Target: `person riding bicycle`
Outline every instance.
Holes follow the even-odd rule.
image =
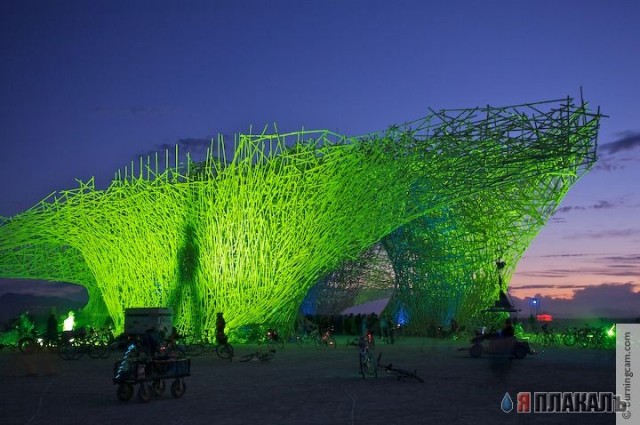
[[[218,345],[222,345],[227,344],[228,338],[225,334],[225,330],[226,322],[221,311],[216,314],[216,341]]]
[[[368,338],[365,336],[359,336],[358,339],[358,346],[361,352],[363,352],[369,349],[369,345]]]

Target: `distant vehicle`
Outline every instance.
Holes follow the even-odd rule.
[[[468,350],[471,357],[478,358],[484,355],[511,355],[518,359],[523,359],[529,354],[535,354],[535,351],[531,350],[528,341],[519,340],[515,337],[505,337],[485,338],[481,336],[477,336],[472,339],[472,345],[467,349],[460,349],[463,350]]]

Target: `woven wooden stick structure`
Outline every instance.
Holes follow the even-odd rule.
[[[488,276],[497,255],[507,260],[510,272],[534,236],[545,223],[571,185],[594,164],[599,115],[568,99],[509,107],[432,112],[426,118],[376,134],[350,138],[327,131],[303,131],[285,134],[244,134],[237,136],[234,153],[227,159],[221,137],[202,163],[180,158],[179,151],[139,159],[118,172],[107,190],[97,190],[92,180],[75,189],[54,193],[24,213],[2,220],[0,227],[0,276],[70,282],[86,287],[91,298],[82,315],[96,323],[110,318],[118,331],[123,329],[123,312],[126,307],[173,306],[177,328],[195,333],[214,328],[216,312],[224,312],[229,328],[251,323],[267,323],[290,330],[306,292],[322,278],[382,240],[396,271],[397,290],[394,302],[414,312],[414,317],[439,318],[453,314],[471,314],[495,296],[497,286]]]

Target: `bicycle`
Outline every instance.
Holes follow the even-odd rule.
[[[275,350],[270,349],[266,351],[262,350],[259,347],[256,352],[244,355],[238,360],[241,362],[246,362],[250,361],[255,360],[262,362],[266,362],[271,360],[274,356]]]
[[[424,384],[425,381],[417,375],[417,371],[415,370],[412,372],[404,369],[394,368],[391,362],[387,365],[380,365],[380,361],[382,354],[381,352],[377,359],[378,368],[379,367],[383,369],[390,375],[395,376],[398,380],[405,379],[412,379]]]
[[[553,330],[543,326],[541,330],[536,332],[533,338],[534,343],[540,346],[546,347],[551,346],[557,345],[558,341],[559,341],[559,337]]]
[[[377,363],[369,349],[368,340],[364,337],[359,337],[359,370],[363,379],[366,379],[367,376],[372,376],[377,378],[377,369],[378,371]]]
[[[232,345],[227,342],[215,344],[209,336],[208,331],[205,331],[204,337],[201,342],[193,342],[184,346],[186,355],[195,356],[208,352],[214,352],[221,358],[227,360],[231,360],[234,355],[234,349]]]
[[[317,330],[313,330],[310,332],[302,332],[297,334],[292,337],[292,342],[295,342],[296,345],[300,346],[308,343],[315,342],[316,337],[318,333]]]
[[[579,332],[580,332],[578,328],[573,327],[565,330],[561,337],[563,343],[567,346],[575,346],[579,337]]]
[[[359,347],[359,338],[357,337],[353,337],[355,338],[348,339],[345,344],[345,347]]]
[[[226,335],[222,332],[217,334],[215,338],[216,338],[217,344],[208,336],[208,331],[205,334],[205,347],[215,352],[217,356],[223,359],[231,361],[234,355],[234,349],[232,345],[228,343],[228,339]]]
[[[105,359],[109,357],[111,353],[111,349],[110,345],[100,341],[95,340],[82,334],[67,334],[64,332],[58,348],[58,355],[64,360],[78,360],[86,353],[91,359]]]
[[[275,329],[270,328],[267,331],[265,338],[266,343],[269,351],[273,350],[274,352],[276,347],[281,349],[285,349],[284,348],[285,341],[284,340]]]
[[[332,336],[331,329],[328,329],[321,334],[317,331],[314,335],[314,341],[316,348],[320,348],[322,346],[329,348],[336,348],[337,344],[335,338]]]
[[[44,336],[39,335],[37,331],[34,328],[29,336],[25,336],[19,339],[16,345],[17,348],[21,353],[28,354],[34,353],[35,351],[47,349],[55,353],[58,349],[59,342],[58,340],[50,339]]]
[[[193,357],[201,355],[205,350],[205,343],[196,340],[194,336],[189,334],[184,334],[182,335],[173,335],[168,338],[166,345],[176,349],[186,356]]]
[[[64,360],[78,360],[86,353],[91,359],[105,359],[109,357],[111,353],[111,344],[107,343],[105,338],[99,332],[91,328],[88,335],[84,330],[72,331],[64,331],[58,345],[58,355]]]

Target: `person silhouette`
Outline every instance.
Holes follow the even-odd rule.
[[[50,342],[56,342],[59,336],[58,333],[58,326],[57,319],[55,314],[52,310],[47,320],[46,331],[47,340]]]

